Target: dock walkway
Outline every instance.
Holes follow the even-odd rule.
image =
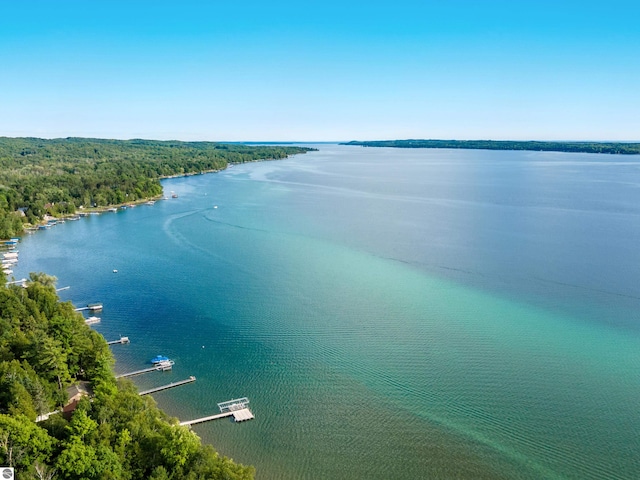
[[[180,422],[180,426],[181,425],[187,426],[214,420],[222,418],[229,417],[233,415],[233,412],[227,412],[219,414],[218,414],[187,421]]]
[[[146,390],[138,393],[141,396],[146,395],[169,389],[197,381],[195,376],[190,376],[188,379],[176,382],[173,382],[169,384],[162,386]]]
[[[151,367],[135,371],[117,375],[115,377],[116,379],[129,377],[155,371],[164,371],[171,370],[175,362],[168,360],[170,361],[160,363]]]
[[[99,304],[90,304],[84,307],[81,307],[75,308],[75,311],[86,311],[88,310],[94,312],[101,311],[103,308],[102,304],[97,303]]]

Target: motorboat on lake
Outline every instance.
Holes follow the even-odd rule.
[[[155,365],[165,362],[169,362],[170,361],[168,357],[160,355],[157,355],[157,356],[151,359],[151,363]]]

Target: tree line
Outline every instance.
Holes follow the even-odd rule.
[[[0,465],[15,467],[20,479],[151,479],[160,480],[183,479],[204,479],[247,480],[253,478],[254,469],[237,464],[225,457],[220,457],[211,446],[202,445],[196,434],[159,410],[151,397],[140,397],[133,384],[127,380],[115,380],[112,368],[114,360],[104,338],[84,324],[83,318],[69,302],[60,302],[55,289],[55,277],[32,273],[26,287],[4,284],[0,285]],[[37,416],[58,409],[67,403],[66,387],[81,381],[90,383],[93,393],[93,399],[83,398],[69,419],[57,414],[44,421],[36,422]]]
[[[159,180],[165,177],[221,170],[232,164],[261,160],[281,159],[293,154],[304,153],[312,149],[290,146],[269,146],[199,142],[139,140],[113,140],[76,138],[52,139],[0,137],[0,238],[9,238],[22,232],[25,224],[37,225],[47,214],[56,217],[75,213],[81,207],[103,207],[159,196],[163,191]]]
[[[606,142],[564,142],[542,141],[504,141],[482,140],[423,140],[410,139],[404,140],[364,141],[353,141],[342,144],[349,145],[372,147],[419,148],[431,148],[504,150],[548,151],[559,152],[586,153],[619,154],[640,154],[640,143]]]

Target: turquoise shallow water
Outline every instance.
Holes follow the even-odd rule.
[[[155,395],[161,407],[182,419],[214,413],[216,402],[248,395],[257,420],[237,425],[222,420],[194,428],[223,454],[257,467],[257,479],[340,478],[520,478],[631,479],[640,477],[640,420],[637,414],[640,395],[639,255],[640,221],[639,161],[628,157],[552,153],[369,149],[323,145],[318,152],[281,161],[238,166],[218,174],[167,180],[164,189],[178,192],[180,198],[71,222],[23,239],[17,276],[41,270],[58,276],[60,286],[72,286],[60,294],[79,305],[100,300],[106,306],[97,329],[109,339],[128,334],[133,344],[113,347],[119,371],[136,369],[160,352],[176,360],[174,372],[140,377],[135,381],[142,389],[195,374],[197,383]]]

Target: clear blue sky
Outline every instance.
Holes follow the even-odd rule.
[[[301,141],[414,138],[615,140],[640,140],[640,3],[631,1],[466,1],[295,1],[131,1],[0,0],[0,136],[139,138],[201,140]]]

